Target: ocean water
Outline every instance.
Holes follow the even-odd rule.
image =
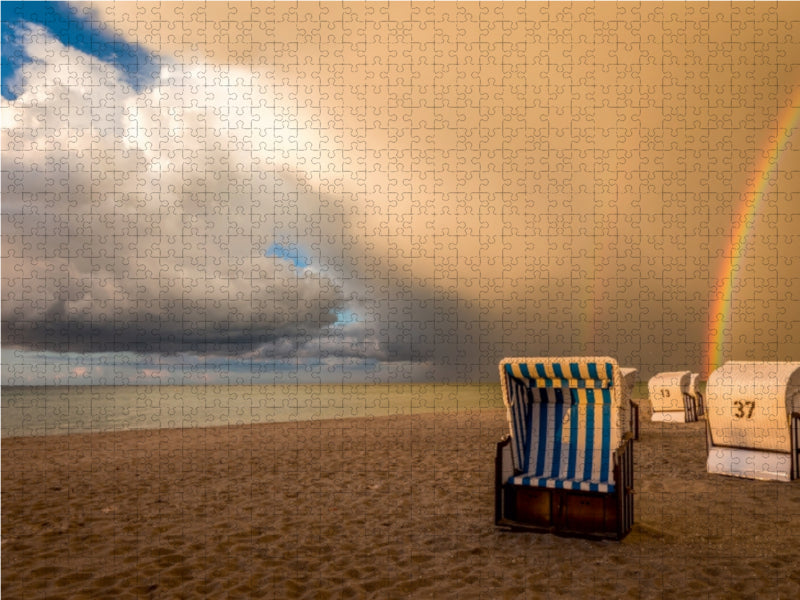
[[[29,386],[2,387],[0,397],[0,423],[3,437],[57,435],[63,434],[160,428],[185,428],[304,420],[420,414],[425,413],[462,413],[503,407],[501,389],[499,384],[320,384],[148,386]]]

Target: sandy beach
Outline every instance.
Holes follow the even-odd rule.
[[[649,597],[790,598],[800,597],[800,483],[762,482],[708,475],[705,471],[704,421],[677,425],[651,422],[645,405],[635,455],[636,514],[634,529],[622,542],[598,541],[498,530],[493,523],[494,445],[506,431],[504,411],[491,409],[468,414],[405,416],[179,430],[164,430],[8,439],[2,441],[2,598],[386,598]]]

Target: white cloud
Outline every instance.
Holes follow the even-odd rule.
[[[3,315],[5,344],[20,347],[78,351],[196,352],[241,353],[283,338],[312,337],[336,320],[335,312],[343,306],[342,289],[333,275],[309,268],[299,272],[289,261],[263,255],[274,241],[295,241],[307,233],[299,216],[310,212],[315,200],[286,165],[297,162],[298,136],[290,114],[276,108],[274,88],[259,75],[216,67],[171,65],[163,70],[162,84],[137,95],[112,66],[58,42],[37,26],[28,26],[26,51],[33,61],[25,65],[21,94],[13,101],[3,101]],[[290,162],[274,161],[288,155]]]

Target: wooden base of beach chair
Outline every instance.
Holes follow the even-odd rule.
[[[630,437],[616,454],[614,473],[616,484],[615,491],[610,493],[548,488],[508,483],[507,466],[503,464],[503,452],[510,440],[505,440],[498,445],[496,480],[496,525],[513,529],[580,537],[622,539],[631,529],[633,522],[633,447]]]
[[[617,520],[616,495],[564,490],[508,485],[504,491],[504,519],[501,523],[512,527],[566,535],[608,537],[617,538]]]

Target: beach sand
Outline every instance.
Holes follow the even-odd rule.
[[[179,430],[162,430],[11,439],[2,440],[2,598],[191,598],[200,597],[315,598],[720,597],[800,598],[800,483],[763,482],[709,475],[705,471],[704,421],[687,424],[652,423],[644,406],[640,441],[635,446],[635,525],[621,543],[498,530],[493,523],[494,446],[506,430],[504,411],[492,409],[457,415],[423,415]]]

